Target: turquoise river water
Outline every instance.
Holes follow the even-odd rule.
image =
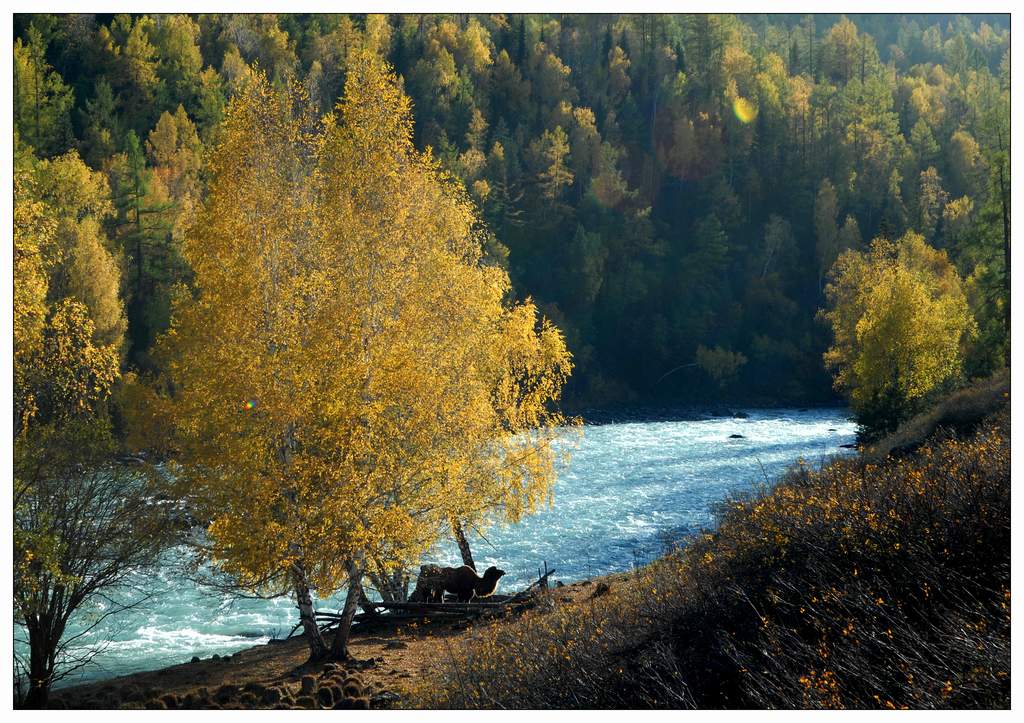
[[[854,441],[855,427],[843,409],[784,410],[747,410],[748,418],[712,417],[697,420],[612,423],[584,427],[569,463],[560,470],[552,506],[518,524],[487,530],[487,541],[471,536],[478,567],[497,564],[508,572],[498,590],[515,590],[535,578],[542,562],[558,570],[555,577],[566,582],[625,569],[656,556],[669,543],[713,526],[715,506],[728,496],[751,490],[799,459],[815,465],[845,450],[839,446]],[[237,600],[197,590],[169,567],[146,581],[146,588],[157,594],[143,607],[109,619],[81,639],[84,645],[106,645],[93,665],[60,684],[66,685],[186,662],[194,656],[223,655],[288,634],[298,616],[291,600]],[[446,564],[461,564],[456,547],[450,544],[435,550],[430,560]],[[320,609],[337,610],[339,600],[318,600]],[[80,630],[87,616],[77,622]]]

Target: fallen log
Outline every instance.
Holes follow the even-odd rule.
[[[459,611],[471,611],[498,608],[506,606],[508,601],[500,602],[462,603],[420,603],[416,602],[390,603],[370,603],[376,608],[388,610]]]

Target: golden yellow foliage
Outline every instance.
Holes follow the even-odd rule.
[[[196,293],[176,304],[172,329],[160,342],[175,390],[167,404],[185,490],[206,518],[215,562],[246,586],[302,589],[295,572],[326,596],[345,584],[350,561],[399,566],[415,560],[448,529],[452,516],[482,523],[496,511],[513,520],[548,498],[554,477],[554,440],[563,417],[551,410],[570,371],[570,359],[560,332],[538,316],[532,303],[508,305],[508,274],[481,261],[483,234],[465,190],[413,147],[411,106],[387,68],[369,51],[357,51],[349,61],[344,98],[336,114],[320,121],[299,87],[279,91],[258,75],[235,99],[227,111],[219,146],[212,152],[210,193],[183,250],[195,273]]]
[[[47,282],[41,250],[52,245],[56,230],[56,223],[46,218],[44,205],[37,199],[31,173],[26,168],[16,168],[14,176],[14,255],[13,342],[14,400],[15,422],[20,431],[35,411],[35,395],[27,381],[32,365],[42,346],[44,325],[46,320],[46,300]]]
[[[846,251],[836,260],[826,292],[830,307],[822,314],[832,327],[834,343],[824,356],[826,364],[836,370],[835,387],[849,392],[853,408],[861,413],[884,400],[900,409],[960,372],[961,344],[974,328],[960,278],[944,252],[929,247],[920,235],[910,232],[896,242],[876,238],[868,252]]]
[[[33,418],[46,423],[94,410],[107,397],[119,374],[119,351],[126,325],[120,298],[120,272],[116,258],[107,250],[98,223],[110,212],[109,189],[102,174],[93,172],[72,152],[51,160],[39,161],[22,148],[15,168],[14,236],[14,396],[18,433],[24,433]]]

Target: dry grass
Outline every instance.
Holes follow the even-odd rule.
[[[1007,408],[980,426],[971,438],[936,437],[907,456],[874,464],[862,459],[839,460],[820,471],[796,467],[771,491],[723,504],[719,529],[632,575],[614,582],[609,593],[583,601],[558,604],[555,591],[549,606],[477,631],[438,654],[439,662],[415,692],[413,704],[424,707],[515,708],[672,707],[721,708],[1000,708],[1009,706],[1009,629],[1010,472],[1009,417]]]
[[[929,409],[908,420],[894,433],[871,445],[865,454],[870,460],[882,460],[891,455],[905,454],[913,451],[939,430],[948,430],[963,434],[970,432],[987,417],[1006,404],[1010,391],[1010,369],[1002,369],[988,379],[953,392]]]

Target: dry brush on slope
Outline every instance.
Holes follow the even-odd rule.
[[[860,458],[837,460],[818,472],[798,465],[773,489],[723,504],[718,530],[634,574],[614,581],[610,594],[531,613],[516,621],[483,629],[444,657],[418,701],[423,706],[509,708],[570,707],[825,708],[997,708],[1009,707],[1010,453],[1008,408],[988,420],[971,437],[936,436],[910,456],[873,463]]]

